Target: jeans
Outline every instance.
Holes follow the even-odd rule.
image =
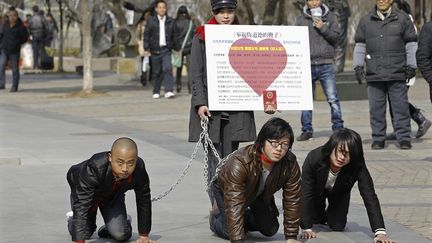
[[[46,55],[45,48],[45,40],[42,38],[33,38],[32,43],[31,41],[32,46],[34,63],[33,64],[33,68],[39,68],[40,66],[40,60],[45,59],[47,54]]]
[[[8,53],[8,54],[3,51],[2,51],[0,55],[0,87],[4,88],[5,86],[5,73],[7,62],[10,61],[12,67],[13,79],[13,87],[14,87],[18,88],[20,75],[19,72],[19,60],[20,54],[19,52],[15,53]]]
[[[171,51],[167,50],[163,50],[160,54],[153,54],[150,56],[151,72],[151,79],[153,83],[153,94],[160,94],[160,89],[163,78],[164,83],[165,92],[173,92],[173,70],[171,60]]]
[[[265,203],[263,197],[263,193],[261,193],[250,206],[246,208],[245,212],[244,217],[245,232],[254,231],[258,231],[262,234],[269,237],[275,235],[279,228],[279,224],[276,213],[271,211],[271,207]],[[214,217],[210,221],[210,229],[216,234],[220,237],[224,239],[229,239],[229,232],[228,228],[227,217],[225,213],[225,209],[223,193],[214,182],[212,188],[217,205],[219,210],[219,214],[215,215],[210,215],[210,217]]]
[[[343,128],[343,123],[340,104],[337,93],[335,76],[332,64],[323,64],[319,65],[312,65],[311,68],[312,79],[313,95],[315,98],[315,82],[319,79],[325,94],[331,110],[331,114],[332,130]],[[313,132],[312,123],[312,111],[310,110],[308,111],[302,111],[301,116],[302,132]]]
[[[117,194],[115,198],[110,201],[104,201],[103,204],[99,209],[101,213],[104,220],[105,225],[111,237],[112,238],[118,241],[127,241],[131,238],[132,234],[132,228],[131,223],[127,220],[127,216],[125,202],[125,194]],[[97,211],[93,212],[89,212],[90,225],[88,226],[92,228],[91,233],[96,229],[95,221],[96,223],[96,215]],[[69,220],[68,225],[69,232],[72,232],[73,225]]]

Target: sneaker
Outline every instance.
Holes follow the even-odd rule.
[[[396,134],[397,133],[393,132],[391,133],[386,135],[386,140],[396,140],[397,139]]]
[[[311,132],[304,132],[299,136],[298,136],[296,140],[299,141],[305,141],[312,140],[313,138],[313,133]]]
[[[172,92],[169,92],[165,93],[164,97],[167,98],[171,98],[175,97],[175,94]]]
[[[66,217],[68,221],[73,217],[73,211],[70,211],[66,213]]]
[[[410,141],[403,141],[399,142],[399,148],[403,150],[407,150],[412,148],[412,146]]]
[[[385,141],[374,141],[371,146],[372,149],[375,150],[384,149],[385,143]]]
[[[156,93],[157,94],[153,94],[152,98],[155,99],[159,99],[160,97],[160,95]]]

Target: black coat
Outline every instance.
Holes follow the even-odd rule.
[[[348,164],[340,171],[332,190],[328,193],[335,195],[341,195],[351,191],[355,183],[357,182],[360,193],[367,211],[371,228],[374,233],[376,229],[385,228],[383,217],[381,211],[380,204],[374,189],[373,181],[366,166],[364,159],[356,161],[356,167],[352,164]],[[330,167],[328,163],[322,154],[322,147],[318,147],[310,152],[306,158],[302,167],[302,206],[301,227],[304,229],[312,228],[314,216],[314,202],[316,198],[325,193],[326,189],[325,187]]]
[[[145,168],[144,161],[138,157],[135,170],[131,176],[131,180],[124,180],[117,191],[114,191],[114,178],[108,156],[108,152],[102,152],[92,156],[91,158],[70,168],[67,174],[67,179],[71,189],[71,205],[73,212],[73,219],[72,240],[80,240],[87,239],[94,233],[89,225],[91,225],[89,214],[91,208],[97,206],[103,206],[105,201],[109,201],[121,194],[123,194],[127,191],[132,189],[135,191],[138,219],[138,230],[140,234],[149,233],[151,229],[151,202],[149,182],[149,178]]]
[[[394,8],[386,19],[382,20],[378,16],[376,6],[372,11],[360,20],[355,36],[355,43],[366,43],[366,78],[368,82],[375,81],[400,81],[406,79],[405,73],[406,59],[406,50],[405,45],[410,42],[417,42],[417,36],[412,22],[408,15]]]
[[[190,32],[184,46],[183,51],[183,55],[189,55],[191,51],[192,41],[194,34],[194,30],[196,29],[196,25],[193,22],[193,21],[187,18],[182,16],[179,16],[175,21],[176,26],[179,32],[179,41],[180,47],[181,47],[188,32],[189,26],[191,22],[192,21],[192,24]]]
[[[418,66],[423,76],[426,80],[428,83],[432,84],[432,21],[430,21],[423,26],[419,36],[418,47],[416,55],[417,63]]]
[[[1,51],[3,51],[8,54],[11,53],[19,53],[20,51],[21,45],[27,42],[29,34],[28,34],[27,30],[20,19],[18,17],[16,24],[11,28],[8,21],[4,22],[4,23],[0,28],[0,43]]]
[[[149,51],[153,54],[158,54],[161,50],[159,43],[159,20],[157,14],[156,16],[152,16],[147,20],[144,32],[144,47],[145,51]],[[179,37],[179,33],[173,18],[166,16],[165,25],[166,48],[169,50],[173,49],[177,51],[180,50]]]
[[[189,126],[189,142],[197,142],[202,131],[200,123],[200,118],[198,115],[198,108],[203,105],[208,106],[207,79],[205,42],[195,35],[192,43],[190,72],[190,76],[192,84],[192,91]],[[215,143],[219,143],[221,138],[220,134],[221,128],[221,123],[222,115],[229,116],[229,121],[232,133],[230,140],[243,142],[256,140],[256,131],[253,111],[213,111],[212,109],[209,125],[209,133],[211,140]]]

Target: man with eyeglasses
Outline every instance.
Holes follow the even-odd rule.
[[[343,231],[347,222],[347,217],[350,201],[350,194],[353,187],[357,181],[358,187],[368,214],[370,225],[375,235],[374,242],[389,243],[393,243],[397,242],[387,236],[378,198],[375,192],[373,182],[366,165],[362,145],[362,141],[360,135],[351,129],[344,128],[335,132],[325,144],[311,151],[306,158],[302,167],[302,202],[301,227],[303,231],[300,238],[307,239],[316,238],[316,234],[313,230],[313,224],[326,224],[334,231]]]
[[[215,201],[210,213],[210,229],[221,238],[228,239],[232,242],[243,242],[246,232],[257,231],[268,237],[275,235],[279,228],[278,216],[279,212],[274,200],[274,193],[281,189],[283,190],[283,198],[284,234],[287,243],[297,243],[300,218],[300,197],[301,193],[300,170],[295,156],[291,150],[294,139],[292,128],[285,120],[278,118],[272,118],[265,123],[259,133],[255,143],[242,148],[232,153],[219,165],[215,179],[211,186]]]
[[[70,168],[67,174],[67,179],[71,189],[70,199],[72,212],[67,213],[68,221],[68,229],[74,242],[83,243],[91,237],[96,228],[96,216],[98,207],[103,217],[105,225],[99,228],[98,235],[101,238],[111,238],[118,241],[128,241],[132,235],[131,217],[126,213],[125,198],[125,192],[133,189],[135,193],[137,209],[139,236],[135,243],[153,243],[154,241],[148,238],[151,227],[151,201],[149,184],[149,178],[145,168],[144,161],[136,155],[138,152],[136,143],[130,138],[123,137],[116,140],[112,146],[111,151],[98,153],[94,155],[89,159]]]

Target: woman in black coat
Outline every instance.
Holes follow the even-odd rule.
[[[301,227],[303,229],[302,238],[308,239],[317,237],[315,233],[312,229],[313,224],[326,224],[334,231],[343,231],[346,224],[350,201],[350,194],[353,187],[357,181],[358,187],[368,214],[370,225],[375,235],[374,242],[391,243],[396,242],[387,237],[383,218],[380,207],[379,201],[375,192],[373,182],[365,163],[362,142],[360,135],[351,129],[344,128],[335,132],[330,138],[326,144],[311,151],[306,158],[302,167],[302,204]]]

